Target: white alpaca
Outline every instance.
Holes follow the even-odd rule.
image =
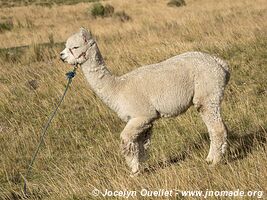
[[[105,64],[95,41],[87,30],[81,28],[79,32],[71,36],[66,43],[66,47],[60,54],[62,60],[71,64],[80,64],[83,72],[87,80],[95,93],[112,109],[117,113],[119,117],[127,123],[124,129],[121,133],[121,146],[123,154],[133,174],[137,174],[140,170],[140,162],[144,160],[151,135],[150,131],[153,121],[161,117],[174,117],[184,112],[192,105],[196,107],[200,114],[208,129],[211,141],[209,153],[206,160],[213,165],[219,162],[225,152],[227,145],[226,139],[227,135],[227,131],[222,119],[220,112],[220,105],[223,95],[225,87],[229,79],[229,75],[227,64],[222,60],[216,57],[200,52],[188,52],[171,58],[159,63],[141,67],[120,77],[111,74]]]

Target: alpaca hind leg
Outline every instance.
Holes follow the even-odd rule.
[[[142,135],[142,134],[152,127],[151,120],[147,118],[141,117],[139,118],[134,118],[129,121],[122,132],[120,136],[121,138],[121,146],[122,154],[123,154],[128,165],[131,169],[133,175],[139,173],[140,171],[140,161],[141,161],[144,154],[145,146],[144,148],[145,143],[144,138],[147,138]]]
[[[206,160],[209,164],[214,165],[221,161],[222,158],[226,151],[227,147],[227,129],[223,122],[223,121],[220,114],[220,107],[219,105],[215,106],[211,106],[204,106],[200,111],[201,116],[203,120],[207,127],[209,133],[210,139],[210,149],[207,157]]]

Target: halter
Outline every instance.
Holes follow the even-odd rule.
[[[71,48],[69,48],[70,53],[72,54],[75,59],[76,60],[82,57],[83,56],[85,60],[86,58],[86,54],[87,50],[95,44],[95,41],[93,41],[87,49],[83,52],[76,58]],[[85,46],[89,45],[87,44],[85,45],[83,46]],[[81,47],[83,47],[82,45]]]

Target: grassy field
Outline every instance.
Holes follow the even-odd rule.
[[[229,147],[228,162],[213,169],[208,167],[204,160],[208,152],[209,142],[206,128],[195,109],[191,108],[180,117],[160,120],[155,123],[149,160],[146,164],[147,171],[138,177],[131,178],[125,163],[119,152],[119,134],[125,124],[92,93],[81,71],[79,71],[64,102],[51,126],[28,181],[30,199],[73,200],[98,199],[90,194],[94,188],[101,190],[140,190],[144,188],[151,190],[167,189],[188,190],[226,190],[263,191],[263,199],[267,199],[267,115],[267,5],[265,0],[223,0],[219,1],[209,0],[188,0],[186,7],[168,7],[165,0],[124,1],[120,0],[103,1],[112,5],[118,11],[125,11],[132,19],[124,23],[116,17],[102,18],[92,18],[89,13],[92,3],[80,3],[73,5],[55,5],[44,7],[35,5],[6,8],[0,8],[0,19],[4,20],[9,19],[13,25],[11,29],[0,32],[0,182],[0,199],[22,199],[22,177],[25,173],[28,163],[39,140],[41,129],[62,93],[66,84],[65,72],[69,71],[72,67],[59,61],[59,53],[63,47],[63,42],[73,33],[83,26],[91,30],[97,39],[100,49],[109,68],[116,75],[123,74],[142,65],[154,63],[187,51],[197,50],[217,55],[228,61],[231,72],[231,79],[227,88],[223,104],[223,115],[229,130]],[[233,199],[231,198],[211,197],[208,199]],[[241,199],[256,199],[260,196],[255,196]],[[188,196],[186,199],[202,199]],[[144,199],[139,195],[135,199]]]

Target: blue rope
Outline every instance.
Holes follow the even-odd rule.
[[[28,168],[24,178],[24,194],[27,199],[27,178],[30,174],[32,167],[39,151],[41,146],[44,141],[44,138],[47,132],[47,130],[51,123],[54,117],[57,112],[59,107],[63,101],[64,98],[71,83],[73,78],[75,77],[78,66],[76,65],[75,65],[73,70],[66,73],[66,74],[68,81],[63,94],[54,110],[51,114],[43,129],[41,133],[40,141],[35,150],[31,160],[28,166]]]
[[[75,78],[73,77],[77,74],[76,73],[73,69],[73,71],[71,71],[67,73],[66,74],[67,78],[70,79]]]

